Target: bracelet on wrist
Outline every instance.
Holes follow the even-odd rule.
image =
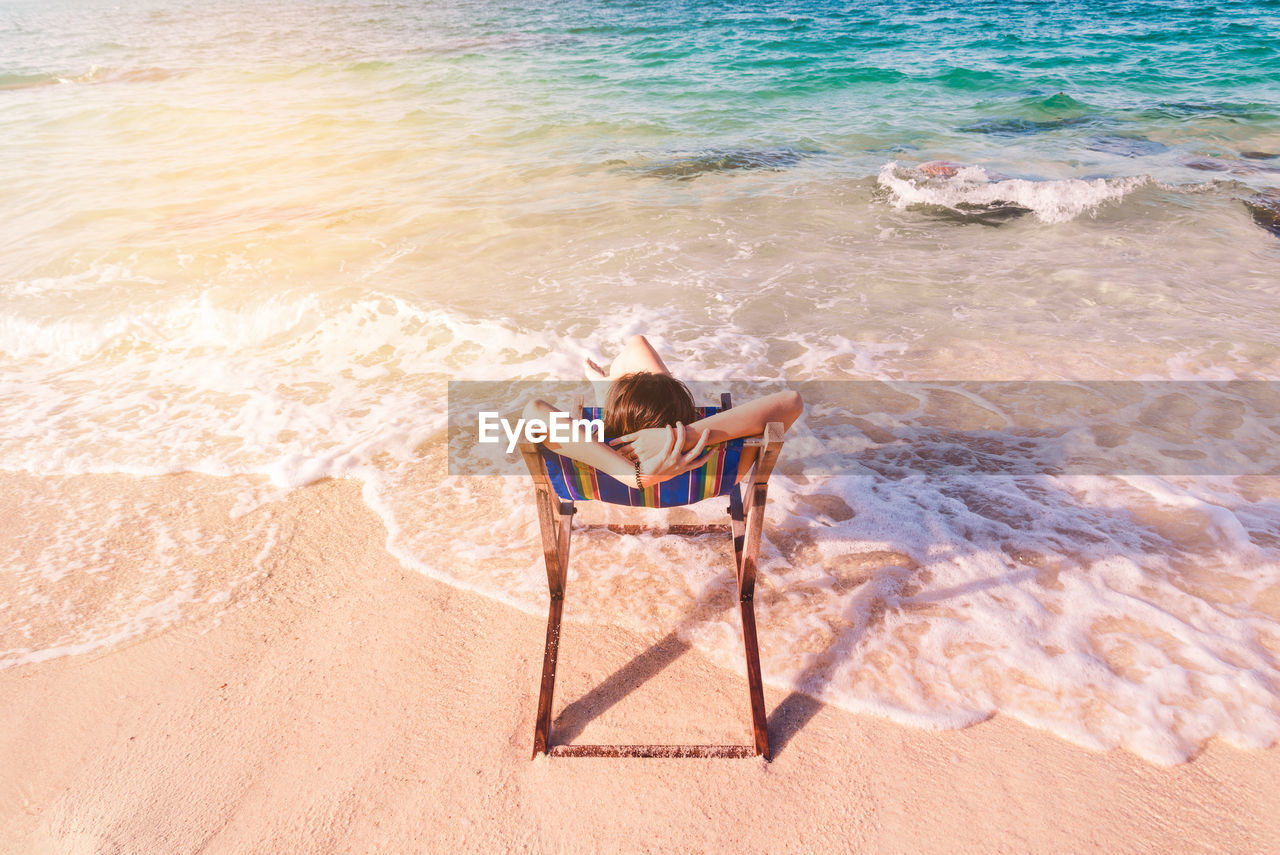
[[[643,489],[641,482],[641,464],[638,455],[634,459],[634,467],[636,483],[636,489]]]

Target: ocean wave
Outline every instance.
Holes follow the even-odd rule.
[[[41,72],[31,73],[21,73],[9,72],[0,74],[0,91],[9,90],[17,90],[54,84],[58,83],[58,77],[53,74]]]
[[[983,167],[945,164],[930,171],[928,163],[919,168],[902,168],[894,161],[882,166],[877,179],[879,186],[887,190],[892,204],[899,208],[933,206],[967,217],[1006,214],[1010,216],[1030,212],[1044,223],[1065,223],[1094,210],[1105,203],[1119,200],[1149,180],[1145,177],[1041,180],[1002,177],[988,173]]]
[[[297,298],[275,297],[250,305],[222,306],[208,293],[191,300],[182,300],[139,310],[117,311],[96,318],[89,315],[28,315],[10,308],[0,310],[0,353],[14,359],[38,359],[61,364],[75,364],[110,349],[119,356],[136,351],[186,351],[211,347],[232,350],[260,346],[278,336],[297,335],[302,324],[319,322],[320,304],[318,298],[310,295]]]
[[[546,338],[523,334],[502,320],[474,319],[444,310],[416,306],[392,295],[374,294],[348,303],[316,296],[278,297],[241,305],[220,305],[208,295],[95,319],[58,317],[43,321],[0,314],[0,330],[9,352],[22,351],[7,367],[0,393],[0,469],[46,475],[115,472],[150,474],[186,471],[217,475],[264,474],[283,487],[350,473],[381,454],[405,455],[444,426],[444,385],[459,372],[475,380],[578,368],[572,356],[552,351]]]
[[[25,88],[55,84],[90,84],[159,82],[182,76],[188,73],[186,69],[146,66],[127,66],[121,67],[92,65],[87,71],[75,72],[46,72],[27,74],[0,74],[0,90]]]

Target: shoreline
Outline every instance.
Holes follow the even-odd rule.
[[[931,732],[845,712],[799,694],[765,687],[774,760],[529,758],[545,620],[408,571],[384,551],[385,530],[351,481],[326,481],[295,491],[272,509],[289,537],[255,585],[254,596],[107,649],[0,670],[0,849],[6,852],[187,851],[417,851],[446,845],[459,851],[693,851],[715,845],[744,851],[1027,852],[1280,852],[1280,831],[1268,819],[1280,805],[1280,748],[1240,751],[1215,741],[1186,765],[1160,768],[1121,751],[1093,753],[1002,716],[961,730]],[[749,731],[745,682],[671,636],[654,643],[621,629],[566,623],[553,729],[559,739],[584,742],[746,742]],[[105,484],[124,500],[150,486],[142,479],[118,478]]]

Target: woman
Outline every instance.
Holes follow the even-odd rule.
[[[800,395],[792,390],[776,393],[698,420],[692,396],[685,384],[674,378],[659,355],[642,335],[632,336],[607,371],[589,359],[584,360],[584,374],[595,386],[597,400],[603,411],[607,443],[593,442],[545,443],[549,449],[590,465],[632,488],[649,487],[699,467],[706,461],[705,447],[762,433],[769,422],[781,422],[788,430],[804,410]],[[526,406],[524,419],[549,424],[549,416],[557,409],[541,399]],[[741,479],[755,461],[756,449],[744,449],[736,478]]]

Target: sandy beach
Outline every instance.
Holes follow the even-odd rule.
[[[383,550],[387,534],[353,482],[328,479],[223,524],[227,538],[243,537],[257,514],[270,514],[284,531],[250,589],[169,628],[115,646],[0,671],[0,849],[7,853],[188,852],[949,852],[1259,853],[1280,851],[1280,749],[1242,751],[1213,742],[1189,763],[1155,766],[1122,751],[1090,752],[1001,716],[957,732],[914,729],[828,707],[804,696],[765,687],[775,758],[746,760],[529,758],[544,620],[407,571]],[[618,629],[570,622],[565,629],[556,702],[556,738],[573,742],[746,742],[748,724],[744,678],[711,664],[676,638],[642,638]],[[155,478],[85,476],[71,480],[127,502],[169,491],[200,490],[202,475]],[[9,513],[2,534],[8,542],[41,532],[42,519]],[[110,592],[69,583],[60,590],[69,600],[110,597]],[[36,488],[29,477],[5,476],[6,497]],[[215,562],[201,569],[202,576],[244,572]]]
[[[1280,853],[1280,13],[1274,0],[1223,3],[710,3],[286,0],[8,0],[0,23],[0,854],[382,853]],[[805,399],[768,484],[754,601],[772,760],[531,758],[546,623],[546,581],[528,472],[494,476],[469,431],[481,412],[517,412],[537,398],[565,407],[640,334],[705,406],[730,391],[736,409],[785,388]],[[552,729],[560,744],[745,744],[753,737],[728,537],[623,535],[593,523],[723,524],[722,501],[656,511],[582,502],[576,517]]]

